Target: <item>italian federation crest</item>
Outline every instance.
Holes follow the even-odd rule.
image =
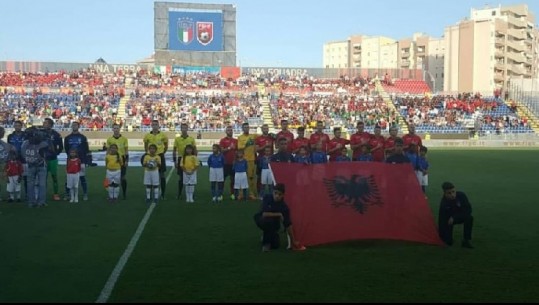
[[[188,45],[193,41],[194,37],[194,23],[192,19],[190,18],[180,18],[182,19],[178,19],[178,38],[181,43],[185,45]]]
[[[213,29],[213,22],[197,22],[197,39],[199,43],[205,46],[209,44],[213,41],[214,34]]]

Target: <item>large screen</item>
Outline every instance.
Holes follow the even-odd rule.
[[[169,11],[169,49],[181,51],[223,51],[223,16],[222,12],[201,12],[179,11]]]

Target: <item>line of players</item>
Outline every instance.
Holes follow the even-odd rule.
[[[282,119],[280,132],[276,135],[270,135],[268,125],[262,125],[262,135],[251,135],[248,122],[242,125],[243,134],[234,140],[230,125],[226,130],[226,137],[220,140],[219,147],[224,157],[224,179],[230,177],[231,198],[257,199],[257,194],[263,193],[263,185],[270,186],[274,182],[268,178],[268,163],[273,162],[298,162],[310,164],[345,161],[367,161],[397,163],[412,163],[420,182],[424,189],[428,183],[428,163],[425,157],[427,149],[422,144],[421,138],[415,134],[415,126],[409,125],[410,132],[401,139],[397,137],[397,129],[392,127],[388,138],[383,138],[379,126],[375,127],[374,134],[364,132],[364,122],[357,123],[357,131],[348,140],[341,138],[341,128],[334,128],[334,136],[332,140],[323,132],[324,128],[323,122],[317,122],[316,129],[309,139],[305,138],[305,128],[298,128],[297,139],[288,129],[288,122]],[[61,200],[58,194],[57,169],[58,163],[57,156],[64,148],[68,156],[68,177],[70,158],[79,159],[79,169],[75,171],[78,179],[71,179],[70,187],[66,184],[66,199],[76,200],[70,189],[77,188],[79,178],[84,194],[83,199],[88,200],[87,185],[85,177],[85,165],[91,164],[91,154],[89,150],[87,138],[78,131],[79,124],[73,121],[71,134],[67,136],[63,143],[60,134],[52,129],[53,123],[52,119],[45,119],[43,127],[47,134],[46,144],[37,150],[46,162],[45,171],[39,170],[37,175],[30,182],[42,187],[38,187],[36,205],[45,205],[45,196],[40,190],[46,190],[47,173],[50,172],[53,180],[54,200]],[[115,150],[112,156],[107,155],[107,180],[114,177],[112,184],[112,193],[108,198],[114,200],[118,198],[117,190],[121,184],[124,200],[127,192],[126,171],[128,159],[127,139],[119,133],[121,127],[117,125],[113,126],[114,135],[107,140],[107,147],[114,146]],[[145,181],[146,187],[151,189],[161,184],[161,198],[164,198],[166,183],[164,176],[166,169],[165,154],[168,148],[168,139],[165,134],[160,132],[158,121],[153,121],[152,131],[144,137],[145,150],[149,154],[152,143],[159,158],[159,182],[148,185]],[[181,136],[174,140],[173,161],[179,177],[177,198],[180,198],[184,183],[184,164],[182,158],[188,145],[192,147],[192,154],[196,156],[196,144],[194,139],[187,134],[187,125],[183,124]],[[8,141],[23,161],[29,158],[33,151],[23,151],[23,144],[27,135],[22,129],[22,122],[16,122],[14,132],[8,136]],[[248,188],[244,186],[236,187],[234,181],[238,155],[246,161],[245,173],[247,177]],[[28,194],[27,179],[28,166],[27,161],[21,176]],[[188,183],[187,188],[192,200],[194,189]],[[144,166],[150,159],[146,154],[141,161]],[[119,160],[109,167],[109,159],[114,161],[117,155]],[[349,157],[347,145],[351,145],[352,157]],[[249,190],[249,195],[238,193],[242,190]],[[19,199],[10,194],[10,201]],[[279,151],[274,154],[275,146]],[[117,178],[121,169],[121,178]],[[221,193],[219,197],[222,201],[222,186]],[[146,168],[146,172],[154,170]],[[7,175],[15,175],[16,171]]]
[[[396,163],[411,163],[424,190],[428,182],[428,163],[425,156],[427,149],[422,144],[421,138],[415,134],[415,126],[409,125],[410,132],[402,138],[397,137],[397,128],[390,128],[390,135],[387,139],[381,135],[381,129],[377,126],[373,134],[364,131],[364,122],[357,123],[357,131],[348,140],[341,138],[341,128],[334,128],[334,136],[331,140],[324,132],[324,122],[317,122],[316,130],[309,138],[305,138],[305,128],[298,128],[298,137],[288,130],[288,120],[281,120],[281,130],[275,135],[270,134],[268,125],[262,125],[262,135],[252,134],[248,122],[242,125],[242,133],[237,139],[233,137],[233,129],[229,125],[225,130],[226,134],[213,149],[213,153],[208,160],[212,198],[214,202],[222,201],[225,178],[230,178],[230,193],[232,199],[255,200],[270,190],[274,182],[268,165],[272,162],[300,162],[310,164],[344,161],[366,161]],[[146,203],[152,203],[165,198],[166,188],[165,174],[167,169],[165,155],[169,148],[169,142],[165,133],[161,132],[158,120],[151,123],[152,131],[144,136],[145,155],[141,158],[141,163],[145,170]],[[184,188],[186,189],[186,202],[194,202],[194,189],[197,183],[197,173],[198,165],[196,140],[188,134],[188,124],[181,124],[181,136],[174,139],[172,160],[178,175],[178,183],[176,198],[180,199]],[[349,157],[347,145],[351,145],[352,157]]]
[[[78,188],[79,180],[83,191],[83,200],[88,200],[88,186],[85,174],[86,167],[92,164],[92,158],[88,143],[87,137],[79,132],[80,123],[74,121],[71,126],[72,132],[63,139],[59,133],[53,129],[54,121],[50,118],[45,118],[41,127],[30,127],[23,131],[23,123],[19,121],[14,122],[14,131],[7,138],[7,142],[0,140],[0,166],[6,178],[7,190],[9,194],[8,202],[22,202],[21,190],[23,186],[29,206],[46,206],[47,176],[51,174],[53,186],[53,200],[60,201],[58,178],[58,155],[64,151],[69,155],[76,155],[79,161],[79,166],[76,183]],[[68,186],[69,179],[66,179],[65,190],[66,198],[70,193]],[[4,136],[5,130],[2,126],[0,134],[0,139]],[[69,176],[69,172],[65,173]]]
[[[281,120],[281,130],[276,135],[270,134],[268,125],[262,125],[262,135],[251,135],[248,123],[243,124],[243,133],[237,139],[233,139],[231,126],[226,129],[227,136],[220,141],[219,146],[225,158],[225,178],[230,177],[230,191],[233,198],[241,197],[252,200],[257,198],[257,194],[262,195],[273,185],[273,180],[267,177],[268,164],[272,162],[297,162],[309,164],[349,161],[364,161],[383,162],[395,164],[402,163],[410,163],[413,167],[419,182],[425,193],[428,183],[428,162],[426,158],[427,148],[423,146],[421,138],[415,134],[415,126],[409,125],[409,133],[401,138],[397,137],[398,130],[394,126],[390,130],[390,135],[387,139],[381,135],[381,128],[376,126],[373,134],[364,131],[364,122],[357,123],[357,132],[351,135],[350,140],[341,138],[341,128],[335,127],[333,139],[323,132],[324,128],[323,122],[317,121],[316,130],[309,138],[305,138],[305,129],[300,127],[297,131],[297,138],[288,129],[288,120]],[[238,193],[238,187],[234,180],[234,171],[238,158],[247,160],[247,169],[248,191],[249,195]],[[352,150],[351,158],[347,146]]]

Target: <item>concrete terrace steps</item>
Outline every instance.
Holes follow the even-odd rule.
[[[517,105],[517,115],[521,118],[525,117],[528,119],[528,123],[531,128],[534,132],[539,134],[539,120],[537,116],[525,105],[520,102],[521,101],[516,101]],[[510,107],[511,105],[506,101],[504,102]]]
[[[388,93],[385,91],[379,80],[377,80],[376,83],[376,89],[380,94],[388,106],[389,109],[395,111],[395,114],[396,112],[399,123],[399,134],[408,134],[409,130],[408,131],[408,126],[406,122],[406,119],[402,116],[400,112],[395,106],[391,100]]]
[[[262,111],[262,115],[263,123],[268,125],[271,128],[275,128],[271,112],[269,100],[266,98],[264,98],[259,101],[262,106],[263,110]]]
[[[129,95],[123,96],[120,100],[118,108],[117,117],[119,119],[123,119],[125,118],[126,110],[126,105],[130,98],[129,99]]]
[[[126,105],[130,98],[131,94],[133,91],[133,79],[129,77],[126,77],[124,82],[125,86],[125,95],[120,100],[119,107],[118,105],[117,118],[120,119],[124,119],[126,114]]]

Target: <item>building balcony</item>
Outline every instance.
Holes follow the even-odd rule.
[[[522,40],[527,39],[527,36],[524,30],[518,29],[509,29],[508,32],[509,35],[517,39]]]
[[[519,53],[511,52],[507,52],[506,55],[507,58],[512,60],[517,63],[523,63],[527,61],[527,58],[523,55]]]
[[[513,25],[519,28],[526,28],[527,26],[527,22],[518,18],[517,18],[513,16],[508,16],[508,22]]]
[[[526,71],[522,66],[518,65],[511,65],[510,68],[510,72],[511,72],[518,75],[525,75],[526,73]]]
[[[409,67],[410,65],[410,61],[408,60],[403,60],[400,62],[400,66],[403,67]]]
[[[504,58],[505,56],[505,52],[503,48],[502,49],[498,49],[498,47],[495,51],[495,58]]]
[[[496,62],[495,64],[495,68],[503,71],[506,69],[506,65],[502,62]]]
[[[401,58],[409,58],[410,57],[410,53],[408,52],[402,52],[401,54]]]
[[[505,38],[503,37],[497,37],[496,36],[495,41],[496,46],[501,46],[505,45]]]
[[[494,80],[497,81],[504,81],[505,79],[503,74],[501,73],[494,73]]]
[[[509,41],[508,40],[507,45],[515,50],[520,52],[524,52],[526,49],[525,45],[519,42],[515,41]]]

